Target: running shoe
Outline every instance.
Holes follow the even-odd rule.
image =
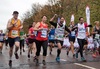
[[[84,62],[86,62],[86,59],[83,57],[81,57],[81,60]]]
[[[18,59],[19,59],[19,57],[17,53],[15,53],[15,58]]]
[[[28,58],[30,58],[30,54],[28,54]]]
[[[46,65],[46,61],[44,60],[42,61],[43,65]]]
[[[73,58],[75,58],[75,54],[73,54]]]
[[[39,61],[40,60],[36,59],[36,66],[39,66]]]
[[[59,62],[60,62],[60,57],[56,57],[56,61]]]
[[[67,51],[67,57],[69,55],[69,51]]]
[[[75,57],[78,58],[78,53],[76,53]]]
[[[12,64],[12,60],[9,60],[9,65],[11,68]]]
[[[95,54],[93,54],[92,57],[95,58],[98,56]]]

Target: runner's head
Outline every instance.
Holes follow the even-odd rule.
[[[19,12],[18,11],[14,11],[13,14],[13,18],[17,19],[18,17]]]
[[[51,25],[51,29],[54,29],[54,27],[55,26]]]
[[[74,25],[74,21],[71,21],[70,24],[71,25],[73,26]]]
[[[95,23],[94,21],[95,25],[99,26],[99,21],[95,21]]]
[[[0,30],[0,33],[3,33],[3,30]]]
[[[47,20],[47,16],[42,16],[42,22],[44,22],[44,24]]]
[[[63,18],[65,17],[61,17],[60,20],[60,24],[63,24],[65,19]]]
[[[36,24],[36,22],[33,22],[32,26],[33,28]]]
[[[84,21],[83,17],[80,17],[79,20],[81,24],[85,22]]]

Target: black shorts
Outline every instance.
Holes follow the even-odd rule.
[[[0,43],[4,43],[4,41],[0,41]]]
[[[37,40],[29,38],[28,39],[28,43],[31,44]]]
[[[15,42],[18,42],[16,41],[20,42],[20,37],[12,38],[9,37],[8,40],[9,46],[12,47],[14,46]]]
[[[63,45],[63,41],[59,40],[54,40],[57,42],[55,43],[60,43],[62,47]]]
[[[73,37],[69,36],[69,42],[73,42],[74,44],[75,40],[75,37]]]
[[[55,43],[55,40],[49,40],[49,43]]]

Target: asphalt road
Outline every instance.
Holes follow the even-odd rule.
[[[42,64],[42,51],[41,54],[40,59],[39,64],[40,62],[39,66],[36,66],[34,61],[33,60],[33,56],[31,53],[31,57],[32,58],[28,59],[27,54],[27,49],[29,48],[25,47],[25,52],[23,52],[21,56],[19,53],[20,57],[19,59],[15,59],[15,57],[13,54],[13,62],[12,67],[9,67],[8,63],[9,59],[9,55],[8,51],[9,53],[9,48],[7,49],[6,50],[4,46],[3,50],[3,52],[4,53],[0,54],[0,69],[100,69],[100,56],[99,56],[96,58],[92,58],[92,54],[91,56],[90,52],[87,56],[86,54],[85,57],[87,60],[87,62],[81,62],[80,57],[77,59],[73,58],[71,52],[70,52],[68,57],[66,54],[66,49],[62,49],[61,56],[61,62],[59,63],[58,64],[55,60],[56,56],[56,52],[57,48],[53,48],[53,50],[52,55],[49,55],[49,48],[48,50],[48,54],[46,59],[46,63],[47,62],[45,66]]]

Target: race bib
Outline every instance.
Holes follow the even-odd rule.
[[[41,31],[41,37],[46,38],[47,36],[47,29],[46,31],[45,29]]]
[[[71,34],[71,36],[75,36],[75,31],[72,31]]]
[[[97,33],[95,36],[95,39],[99,39],[100,37],[99,33],[98,35]]]
[[[13,37],[17,37],[18,35],[18,31],[16,30],[12,30],[12,35]]]
[[[3,41],[3,36],[0,36],[0,41]]]
[[[54,39],[54,35],[51,35],[51,39]]]

